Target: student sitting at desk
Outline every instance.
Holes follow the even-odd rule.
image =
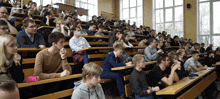
[[[31,48],[35,47],[35,48],[39,47],[44,48],[45,46],[45,42],[43,36],[41,34],[37,33],[37,27],[35,23],[32,19],[26,19],[28,20],[24,20],[23,24],[24,30],[19,32],[16,36],[16,37],[18,41],[18,47],[22,47]]]
[[[144,52],[145,56],[145,61],[147,62],[156,60],[158,56],[158,54],[163,52],[161,49],[157,51],[156,47],[157,43],[155,38],[150,38],[148,41],[149,46],[145,48]]]
[[[88,55],[86,51],[85,52],[83,51],[78,51],[83,48],[91,47],[85,38],[81,36],[80,30],[81,31],[80,27],[75,27],[77,28],[73,29],[74,36],[69,40],[69,45],[73,53],[73,60],[76,61],[84,61],[84,64],[89,63],[89,60]]]
[[[170,66],[170,60],[168,56],[164,54],[161,54],[158,58],[158,62],[157,60],[158,65],[157,65],[152,69],[148,75],[148,80],[147,78],[149,86],[156,87],[154,86],[159,86],[160,88],[161,89],[162,89],[168,86],[168,85],[172,85],[174,81],[178,82],[179,80],[179,78],[176,72],[175,71],[179,68],[181,68],[180,63],[178,62],[172,65],[171,67],[171,71],[166,70],[166,68]]]
[[[93,30],[94,32],[96,28],[96,26],[94,24],[90,24],[89,27],[89,29],[85,29],[84,32],[85,32],[90,36],[94,36]]]
[[[130,75],[129,80],[132,91],[135,95],[135,99],[155,99],[152,94],[154,92],[156,92],[160,90],[160,88],[158,86],[152,87],[149,86],[147,82],[148,77],[147,79],[145,72],[141,69],[145,68],[146,64],[145,65],[144,55],[142,55],[138,54],[133,57],[132,62],[134,63],[135,67],[131,74]]]
[[[5,34],[4,34],[0,36],[0,60],[1,58],[0,63],[0,75],[5,74],[11,77],[18,83],[22,83],[24,79],[24,74],[22,70],[21,64],[20,63],[21,57],[18,53],[17,55],[17,42],[16,38],[11,35]]]
[[[53,29],[51,33],[58,32],[60,32],[64,34],[65,35],[70,35],[70,30],[68,26],[65,26],[64,21],[63,19],[59,19],[56,23],[56,28]],[[68,31],[68,32],[65,30],[66,28]]]
[[[6,22],[2,20],[0,20],[0,36],[3,34],[10,34],[9,31],[9,30],[8,26]]]
[[[100,78],[100,76],[102,72],[103,71],[101,67],[94,63],[90,62],[91,63],[86,64],[83,66],[83,70],[82,74],[83,76],[82,78],[83,80],[80,85],[75,87],[71,98],[72,99],[105,99],[105,95],[102,88],[101,84],[99,84]]]
[[[118,40],[122,40],[122,32],[121,32],[117,30],[115,31],[114,31],[113,35],[110,39],[109,41],[109,45],[107,46],[112,47],[114,43],[114,42]]]
[[[117,87],[122,98],[126,97],[125,96],[125,89],[123,84],[122,75],[121,73],[117,72],[117,73],[112,71],[111,68],[116,67],[125,66],[129,66],[133,64],[131,62],[125,63],[119,63],[119,56],[120,58],[122,54],[124,50],[124,49],[123,45],[119,44],[118,44],[114,47],[114,51],[108,54],[108,55],[105,59],[102,67],[103,69],[103,71],[101,75],[101,78],[114,79],[116,80],[117,86]]]
[[[71,31],[74,27],[74,25],[72,23],[72,16],[68,15],[64,17],[64,20],[65,26],[69,27]]]
[[[28,8],[28,10],[27,8],[24,16],[23,14],[23,20],[29,19],[33,19],[33,9],[32,8]]]
[[[31,5],[32,10],[33,8],[33,15],[40,15],[40,13],[37,8],[37,3],[36,2],[32,2]]]
[[[0,13],[1,11],[0,15],[0,19],[6,22],[9,28],[10,33],[17,34],[18,32],[15,27],[12,26],[10,22],[9,24],[9,21],[5,18],[7,18],[7,13],[8,13],[6,8],[2,6],[0,8]]]
[[[195,51],[200,52],[200,48],[201,48],[199,43],[194,43],[194,46],[190,49],[191,55],[193,51]]]
[[[99,25],[98,27],[98,31],[93,35],[96,36],[106,36],[101,32],[103,32],[104,26],[103,25]]]
[[[11,10],[10,15],[8,20],[10,20],[10,21],[13,25],[14,26],[15,26],[15,22],[16,20],[14,19],[15,17],[11,15],[16,12],[19,13],[24,13],[23,9],[21,7],[21,2],[19,1],[18,0],[15,4],[15,6],[11,8]]]
[[[209,52],[208,52],[206,57],[203,59],[202,64],[204,65],[208,65],[206,66],[211,67],[213,63],[214,65],[216,62],[215,55],[214,57],[214,53],[215,52],[211,51]]]
[[[192,67],[192,72],[196,72],[204,70],[207,68],[207,65],[204,66],[200,64],[198,60],[199,60],[200,56],[199,58],[199,52],[197,51],[193,51],[192,53],[192,57],[187,59],[185,63],[184,62],[184,67],[186,71],[190,65],[191,69]]]
[[[123,34],[123,37],[122,38],[124,42],[123,45],[126,47],[130,47],[130,48],[134,46],[129,42],[130,36],[127,34]]]
[[[147,44],[148,40],[149,39],[145,38],[139,42],[138,46],[141,47],[145,47]],[[138,49],[138,52],[144,52],[144,49]]]
[[[50,12],[46,12],[44,15],[44,16],[41,21],[41,24],[39,25],[46,26],[53,26],[57,25],[53,22],[52,18],[52,14]]]
[[[39,76],[41,80],[55,78],[65,77],[72,74],[72,69],[68,63],[66,53],[66,51],[64,47],[65,45],[65,37],[62,33],[58,32],[57,32],[50,34],[48,40],[52,45],[52,46],[46,49],[44,49],[37,53],[35,63],[34,70],[34,74],[35,76]]]

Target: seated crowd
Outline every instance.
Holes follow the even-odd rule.
[[[70,36],[69,45],[68,45],[72,52],[72,57],[74,62],[83,62],[84,64],[82,72],[82,79],[81,84],[75,88],[71,99],[85,99],[89,98],[96,99],[104,99],[105,97],[101,84],[99,82],[101,78],[110,79],[114,79],[117,84],[117,88],[121,97],[125,99],[125,91],[123,79],[124,74],[120,71],[116,72],[111,70],[111,68],[125,66],[135,65],[129,79],[132,91],[135,95],[136,99],[142,98],[149,99],[157,99],[155,92],[175,83],[192,73],[204,70],[219,61],[220,61],[220,48],[215,49],[214,51],[212,43],[205,49],[205,44],[193,43],[191,39],[181,38],[181,39],[177,36],[171,37],[171,35],[164,31],[158,33],[153,29],[147,26],[143,26],[137,27],[135,21],[132,25],[129,20],[127,24],[124,20],[118,20],[115,18],[110,19],[100,16],[98,17],[94,15],[85,28],[83,27],[80,19],[78,19],[76,14],[69,11],[66,11],[64,15],[60,12],[59,17],[55,17],[52,6],[48,5],[43,9],[41,4],[37,9],[37,4],[34,2],[30,2],[22,8],[27,10],[23,17],[22,30],[18,32],[15,25],[16,19],[11,15],[15,12],[22,13],[25,11],[16,9],[21,7],[21,2],[17,1],[13,6],[10,12],[4,7],[10,5],[6,2],[2,2],[0,9],[0,75],[0,82],[5,82],[0,84],[0,98],[4,98],[13,97],[13,99],[19,99],[19,93],[16,84],[25,82],[24,74],[22,70],[22,65],[21,63],[23,55],[18,52],[18,48],[45,48],[37,53],[34,66],[34,76],[39,76],[40,80],[65,77],[70,75],[75,74],[68,62],[67,57],[66,44],[65,46],[66,36]],[[102,66],[100,66],[90,61],[89,56],[87,51],[81,51],[80,49],[92,47],[91,46],[85,37],[87,36],[110,37],[108,47],[113,47],[113,50],[108,50],[108,54]],[[125,48],[131,48],[135,46],[130,42],[140,39],[138,46],[146,47],[143,49],[138,49],[137,52],[143,52],[143,55],[139,54],[131,56],[126,53]],[[54,28],[48,36],[46,40],[37,29],[38,25],[43,26],[54,26]],[[155,65],[147,76],[144,74],[145,62],[157,61],[157,65]],[[34,22],[35,17],[33,15],[41,15],[41,23]],[[177,46],[179,50],[167,50],[171,46]],[[93,40],[93,42],[103,42],[101,38],[97,40]],[[200,64],[200,56],[204,57],[203,61]],[[107,35],[104,33],[106,30],[111,32]],[[11,14],[7,20],[6,17],[9,12]],[[51,45],[47,47],[46,42]],[[10,34],[16,34],[16,37],[15,37]],[[142,37],[135,36],[137,35],[142,35]],[[193,57],[188,58],[189,54]]]

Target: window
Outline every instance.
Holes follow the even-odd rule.
[[[32,0],[32,1],[37,3],[38,7],[40,5],[46,6],[48,4],[54,5],[52,4],[56,3],[61,3],[65,4],[65,1],[67,0]]]
[[[79,19],[83,21],[87,21],[91,20],[93,15],[96,15],[97,17],[98,13],[98,0],[75,0],[75,5],[76,7],[81,8],[88,9],[88,16],[82,15],[84,16],[78,16]]]
[[[133,22],[136,22],[136,26],[139,27],[141,25],[143,25],[143,0],[120,0],[120,19],[122,20],[126,20],[126,23],[129,19],[130,21],[130,23],[132,26]]]
[[[172,37],[176,35],[180,36],[178,37],[183,37],[183,0],[154,0],[153,3],[153,28],[156,29],[157,32],[167,31],[168,34],[171,34]]]
[[[214,48],[219,47],[220,45],[220,21],[219,16],[220,18],[220,13],[217,11],[220,9],[219,4],[220,6],[220,1],[218,0],[197,0],[198,2],[198,10],[197,27],[197,42],[201,43],[205,43],[207,47],[209,44],[213,44]]]

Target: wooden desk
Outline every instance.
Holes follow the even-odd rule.
[[[46,49],[44,48],[18,48],[18,50],[16,51],[21,52],[35,52],[39,51],[43,49]]]
[[[82,74],[73,74],[75,75],[66,76],[68,77],[57,78],[42,80],[41,80],[37,82],[23,83],[18,83],[18,88],[21,88],[30,86],[43,84],[48,83],[61,81],[71,79],[78,78],[82,77]]]
[[[52,26],[42,26],[37,29],[53,29],[57,27]]]
[[[158,92],[156,92],[156,95],[161,96],[161,95],[166,96],[172,96],[176,98],[178,96],[174,96],[176,95],[181,91],[183,90],[192,84],[200,79],[202,79],[200,82],[204,81],[205,80],[207,79],[205,78],[209,78],[210,80],[211,82],[204,85],[202,86],[206,86],[205,88],[207,87],[217,78],[215,70],[214,73],[213,70],[204,70],[199,73],[198,71],[198,75],[200,75],[194,79],[191,79],[188,77],[183,78],[183,79],[176,83],[163,89]],[[205,76],[208,75],[208,76],[203,79],[202,78]],[[198,82],[195,86],[198,84],[199,84]],[[193,88],[188,89],[190,90]],[[212,79],[210,79],[211,76]],[[212,71],[213,73],[211,73]]]
[[[123,70],[132,68],[136,67],[133,65],[131,66],[127,66],[117,67],[111,68],[112,71]],[[152,61],[150,62],[146,62],[146,65],[156,64],[158,62],[156,61]]]
[[[80,51],[93,50],[100,50],[113,49],[113,47],[90,47],[86,48],[80,49]],[[143,49],[146,47],[138,46],[133,46],[135,47],[131,47],[130,49]],[[125,49],[129,49],[129,48],[130,47],[126,47]]]
[[[168,46],[170,47],[165,47],[165,49],[171,49],[169,48],[179,49],[179,46]]]
[[[15,12],[11,15],[14,16],[19,17],[23,17],[24,14],[25,16],[25,13],[21,13]]]

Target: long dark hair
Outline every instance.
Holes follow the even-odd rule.
[[[114,31],[113,36],[110,38],[114,41],[118,40],[118,37],[117,39],[116,34],[119,32],[121,34],[123,34],[119,31],[115,30],[117,31]]]
[[[124,33],[122,37],[123,40],[125,44],[129,45],[128,42],[130,42],[125,40],[125,39],[128,34],[126,34]]]

